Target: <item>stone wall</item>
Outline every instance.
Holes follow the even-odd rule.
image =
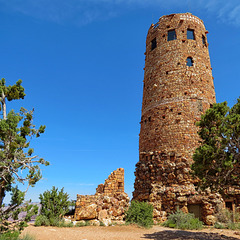
[[[224,206],[223,198],[218,194],[213,194],[207,191],[201,192],[196,190],[197,180],[192,178],[190,167],[193,161],[192,156],[199,142],[198,130],[195,123],[200,120],[201,116],[215,101],[215,94],[207,40],[207,32],[202,20],[190,13],[174,14],[161,17],[157,23],[151,25],[147,35],[146,44],[142,108],[140,137],[139,138],[139,161],[136,165],[133,199],[141,201],[148,201],[154,205],[154,217],[163,222],[167,215],[179,208],[186,212],[195,212],[205,223],[210,224],[219,208]],[[189,59],[192,64],[187,64]]]
[[[97,190],[96,188],[96,193],[99,194],[112,195],[116,193],[123,193],[124,191],[124,169],[122,168],[120,168],[110,174],[108,178],[109,179],[106,179],[104,184],[102,184],[98,185]]]
[[[95,195],[77,195],[77,199],[76,204],[74,217],[76,221],[83,220],[88,220],[97,219],[100,221],[108,220],[112,220],[116,221],[123,220],[124,216],[124,212],[127,207],[128,209],[129,203],[129,199],[128,195],[124,191],[124,168],[120,168],[115,171],[111,173],[107,179],[106,179],[104,184],[98,185]]]

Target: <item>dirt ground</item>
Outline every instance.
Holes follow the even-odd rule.
[[[136,226],[120,226],[98,227],[94,226],[80,227],[68,228],[46,227],[39,227],[29,226],[23,231],[23,235],[27,233],[35,237],[36,240],[144,240],[148,239],[157,240],[233,240],[240,239],[240,231],[224,230],[209,228],[201,230],[189,231],[177,230],[163,227],[159,226],[154,226],[150,229],[146,229],[140,228]]]

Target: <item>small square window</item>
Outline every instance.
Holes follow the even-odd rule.
[[[157,42],[155,37],[151,42],[151,50],[154,50],[157,46]]]
[[[193,59],[190,57],[188,57],[187,60],[187,66],[190,66],[188,67],[193,66]]]
[[[190,29],[187,29],[187,39],[190,39],[195,40],[194,30]]]
[[[174,40],[177,39],[176,32],[175,30],[169,30],[168,33],[168,41]]]

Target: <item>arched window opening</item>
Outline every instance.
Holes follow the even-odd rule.
[[[188,67],[193,66],[193,59],[190,57],[188,57],[187,60],[187,66],[190,66]]]
[[[168,41],[174,40],[177,39],[176,33],[175,29],[173,30],[169,30],[168,33]]]
[[[190,29],[187,29],[187,39],[195,40],[194,30]]]

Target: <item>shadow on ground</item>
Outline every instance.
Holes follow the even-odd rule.
[[[176,230],[174,231],[170,230],[166,230],[164,231],[158,232],[150,234],[144,234],[144,237],[141,238],[145,239],[162,240],[239,240],[238,238],[230,237],[220,234],[215,233],[195,232],[191,232],[180,230]]]

